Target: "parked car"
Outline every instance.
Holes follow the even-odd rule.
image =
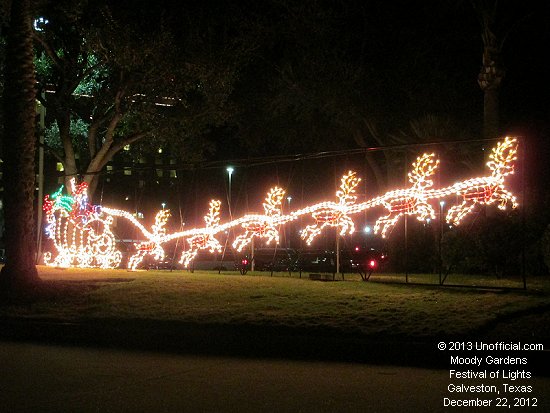
[[[359,273],[364,281],[368,280],[373,272],[377,271],[388,259],[387,253],[373,248],[357,246],[352,250],[344,253],[344,272],[348,272]]]
[[[387,254],[373,248],[356,246],[353,250],[342,250],[340,253],[340,271],[342,274],[349,273],[359,273],[364,281],[368,280],[371,274],[379,269],[381,265],[387,261]],[[337,258],[335,251],[319,250],[305,250],[299,252],[295,267],[295,271],[318,273],[331,273],[335,275],[337,270],[336,266]]]
[[[254,255],[252,258],[252,252],[248,252],[241,257],[241,265],[244,269],[246,265],[248,271],[252,268],[252,263],[254,263],[254,270],[259,271],[275,271],[279,272],[281,271],[290,272],[294,268],[297,257],[297,253],[294,249],[284,248],[259,248],[254,250]]]
[[[228,248],[224,254],[220,253],[212,253],[208,251],[199,251],[195,257],[191,262],[189,268],[192,273],[195,270],[220,270],[224,271],[234,269],[240,269],[240,257]]]

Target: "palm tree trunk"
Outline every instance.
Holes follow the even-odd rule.
[[[12,0],[10,15],[10,26],[7,35],[4,100],[5,125],[4,144],[4,180],[6,184],[4,189],[6,257],[7,261],[0,275],[0,289],[26,292],[40,283],[35,264],[35,239],[33,207],[35,184],[35,85],[33,57],[32,29],[30,13],[30,0]]]
[[[495,27],[496,23],[498,2],[494,1],[488,3],[473,1],[473,5],[482,26],[482,37],[484,49],[482,59],[482,67],[478,76],[478,83],[484,94],[484,116],[483,133],[485,138],[497,138],[499,134],[499,92],[502,81],[505,75],[505,70],[502,63],[501,52],[504,38],[499,38],[496,33]]]
[[[484,138],[488,139],[497,138],[499,137],[499,92],[498,88],[488,88],[484,90],[484,121],[483,130]]]

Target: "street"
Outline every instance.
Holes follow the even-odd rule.
[[[325,362],[307,362],[282,360],[209,357],[147,352],[122,351],[110,349],[71,347],[8,342],[1,342],[0,347],[0,404],[2,412],[264,412],[364,412],[447,411],[453,407],[443,408],[443,397],[448,397],[449,372],[442,370]],[[535,378],[528,380],[538,401],[538,411],[548,411],[547,399],[550,394],[550,378]],[[477,411],[462,408],[459,411]],[[484,407],[482,411],[493,411]]]

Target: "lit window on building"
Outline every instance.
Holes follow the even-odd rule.
[[[163,170],[161,169],[156,169],[157,178],[158,177],[163,177]]]
[[[64,170],[63,164],[61,162],[57,162],[56,166],[56,170],[60,172],[63,172]]]
[[[176,170],[170,170],[170,177],[173,178],[177,178],[177,174]]]

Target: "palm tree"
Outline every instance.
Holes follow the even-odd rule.
[[[35,246],[33,209],[35,182],[35,80],[33,58],[32,25],[30,10],[30,0],[11,1],[9,13],[9,28],[7,33],[4,98],[4,112],[5,124],[3,154],[4,178],[5,234],[7,262],[0,275],[0,289],[5,290],[26,292],[40,283],[35,264]]]
[[[505,75],[505,71],[502,63],[501,54],[505,36],[498,36],[496,32],[496,18],[498,1],[476,0],[478,1],[471,1],[481,25],[482,31],[483,50],[482,67],[478,76],[478,83],[484,94],[484,123],[483,130],[485,138],[495,138],[499,136],[499,93],[501,83]]]

